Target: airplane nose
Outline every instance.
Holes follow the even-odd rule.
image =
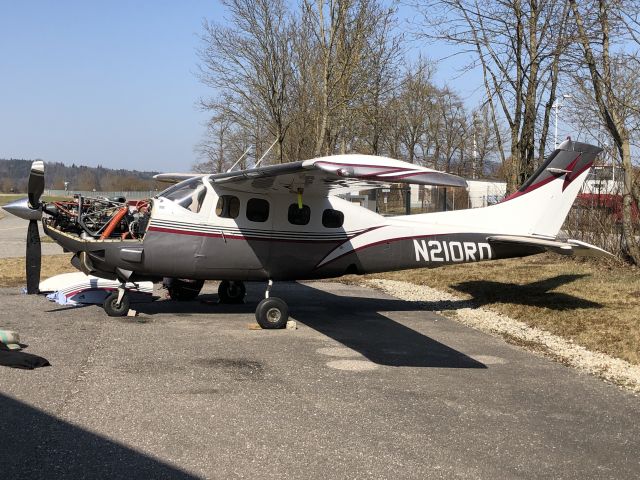
[[[39,220],[42,216],[42,212],[41,208],[35,209],[30,208],[28,204],[28,199],[26,196],[25,198],[17,200],[1,207],[2,208],[9,213],[23,219],[28,220]]]

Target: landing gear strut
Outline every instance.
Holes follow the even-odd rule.
[[[130,307],[130,299],[123,285],[118,288],[118,290],[113,292],[104,300],[103,307],[108,316],[115,317],[119,317],[127,315]]]
[[[270,279],[265,293],[265,297],[257,306],[255,314],[257,323],[264,329],[280,329],[285,327],[288,320],[288,306],[282,299],[269,296],[273,281]]]
[[[220,303],[231,304],[237,304],[242,303],[246,294],[246,288],[243,282],[237,281],[227,281],[225,280],[220,283],[218,290],[218,294]]]

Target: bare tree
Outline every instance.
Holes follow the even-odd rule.
[[[508,123],[510,132],[511,170],[508,177],[508,188],[511,192],[531,174],[537,161],[543,158],[545,143],[541,142],[536,157],[535,128],[541,115],[542,121],[543,138],[548,130],[549,112],[555,99],[557,80],[557,66],[561,59],[560,54],[566,43],[564,28],[566,17],[565,3],[552,0],[421,0],[418,6],[424,14],[425,21],[433,28],[432,32],[425,35],[431,38],[446,41],[461,47],[461,51],[474,54],[476,63],[468,67],[478,66],[482,69],[487,100],[498,148],[502,151],[506,143],[502,137],[499,126],[501,117]],[[548,98],[547,102],[541,102],[542,98]]]
[[[259,120],[279,142],[277,156],[280,162],[285,161],[283,144],[285,135],[291,121],[287,96],[291,73],[291,24],[284,0],[222,0],[231,14],[229,27],[204,21],[203,47],[200,52],[200,77],[203,82],[219,91],[219,97],[213,102],[204,102],[204,106],[215,111],[220,104],[224,105],[228,114],[235,114],[234,122],[247,126],[247,120]]]
[[[569,0],[571,11],[577,27],[577,38],[583,50],[584,65],[588,70],[593,92],[593,98],[601,120],[614,142],[621,160],[624,173],[623,194],[623,232],[628,254],[635,264],[640,264],[640,251],[633,223],[633,213],[632,202],[638,204],[637,185],[634,186],[634,172],[631,155],[631,143],[630,114],[637,113],[637,107],[630,104],[635,100],[626,96],[630,88],[637,89],[637,73],[625,71],[625,65],[638,65],[638,52],[630,54],[623,51],[613,52],[612,43],[616,37],[636,40],[633,15],[637,14],[638,6],[635,2],[611,2],[600,0],[579,6],[575,0]],[[585,9],[590,10],[593,20],[587,24],[583,13]],[[632,10],[625,10],[630,7],[636,7]]]
[[[360,135],[364,140],[368,152],[377,155],[382,153],[383,139],[388,129],[388,113],[385,107],[390,101],[397,86],[397,81],[402,49],[403,36],[395,33],[396,21],[394,8],[382,10],[378,14],[378,20],[367,40],[363,60],[366,83],[363,89],[363,93],[359,101],[361,107],[356,107],[358,114],[349,117],[356,120],[361,124],[360,128],[351,126],[353,132],[363,131]],[[347,142],[342,142],[345,147]]]
[[[370,39],[380,22],[384,22],[393,13],[381,7],[377,0],[302,0],[302,22],[311,34],[309,38],[313,43],[311,50],[318,52],[318,62],[316,66],[319,80],[319,98],[317,104],[318,116],[316,128],[314,155],[329,154],[335,149],[338,135],[344,133],[354,100],[362,96],[367,84],[368,73],[364,67]]]
[[[207,124],[207,130],[202,141],[196,145],[195,150],[205,161],[194,166],[196,171],[204,173],[216,173],[223,172],[229,165],[229,157],[227,152],[228,136],[232,127],[232,122],[230,118],[221,113],[213,116]]]
[[[430,152],[433,141],[433,129],[430,129],[436,109],[435,106],[439,92],[432,80],[433,66],[422,59],[420,59],[413,68],[409,68],[402,81],[402,86],[399,98],[399,110],[401,117],[401,123],[404,127],[399,134],[406,152],[407,161],[415,163],[418,149],[422,150],[422,161],[424,161],[425,152]]]

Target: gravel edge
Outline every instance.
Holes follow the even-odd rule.
[[[609,381],[635,393],[640,393],[640,366],[632,364],[626,361],[603,353],[591,351],[568,340],[541,329],[529,326],[525,323],[485,308],[476,308],[470,302],[445,292],[426,286],[417,285],[406,282],[378,279],[357,279],[359,284],[380,290],[396,298],[421,304],[421,308],[446,314],[454,320],[486,333],[504,338],[510,343],[521,346],[567,365]]]

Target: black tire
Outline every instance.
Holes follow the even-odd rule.
[[[117,305],[118,293],[117,291],[112,293],[107,297],[103,303],[103,307],[108,316],[115,317],[119,317],[127,315],[130,308],[130,302],[128,294],[126,292],[124,295],[119,306]]]
[[[264,329],[280,329],[285,327],[288,320],[288,305],[282,300],[275,297],[271,297],[262,300],[258,305],[255,312],[257,323]]]
[[[168,283],[167,289],[170,299],[178,301],[190,301],[197,298],[204,284],[204,280],[196,280],[172,278]]]
[[[246,288],[243,282],[237,281],[222,281],[218,287],[218,291],[219,301],[226,304],[235,304],[242,303],[246,295]]]

